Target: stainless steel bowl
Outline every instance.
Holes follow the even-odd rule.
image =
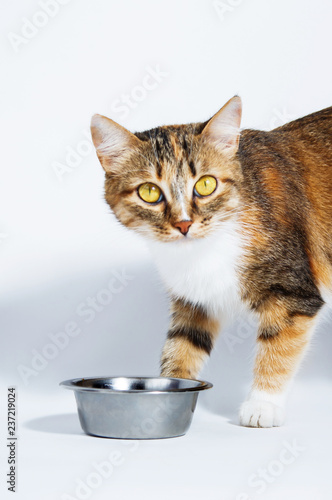
[[[82,428],[86,434],[103,437],[126,439],[150,439],[176,437],[185,434],[191,423],[197,400],[199,391],[211,388],[213,384],[203,381],[177,378],[155,377],[102,377],[98,378],[73,379],[65,381],[60,384],[66,388],[74,390],[77,404],[79,417]]]

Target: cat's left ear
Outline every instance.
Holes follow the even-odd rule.
[[[220,150],[229,150],[235,153],[238,148],[242,110],[242,102],[240,96],[234,96],[209,120],[202,133],[202,137]]]
[[[125,160],[130,156],[131,151],[138,147],[141,141],[132,133],[114,121],[102,115],[97,114],[92,117],[91,124],[91,133],[93,142],[96,149],[97,155],[106,173],[114,172],[120,168]]]

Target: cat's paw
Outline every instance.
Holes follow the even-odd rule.
[[[283,408],[269,401],[249,400],[242,404],[239,415],[240,425],[248,427],[255,427],[264,428],[284,425],[285,415]]]

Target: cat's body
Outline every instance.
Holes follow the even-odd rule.
[[[282,424],[284,401],[288,386],[307,347],[322,307],[332,294],[332,107],[268,132],[245,130],[239,133],[241,106],[239,98],[234,98],[208,122],[194,125],[162,127],[134,135],[105,118],[96,116],[91,129],[99,158],[106,171],[106,199],[120,221],[146,235],[155,261],[172,300],[172,320],[162,357],[162,376],[196,377],[227,317],[244,308],[256,316],[259,322],[258,345],[253,388],[248,399],[241,408],[240,420],[243,425],[268,427]],[[144,201],[145,190],[161,193],[159,199]]]

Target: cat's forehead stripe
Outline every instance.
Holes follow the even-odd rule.
[[[179,139],[175,133],[165,128],[160,128],[153,131],[155,132],[154,136],[150,136],[151,145],[154,151],[154,155],[156,159],[156,171],[158,178],[162,179],[164,171],[165,164],[171,165],[175,163],[177,168],[175,173],[177,177],[183,173],[182,169],[183,151]]]
[[[171,176],[179,180],[183,176],[197,177],[197,167],[195,163],[196,150],[195,137],[201,133],[204,124],[199,124],[177,125],[170,125],[158,127],[144,132],[140,132],[135,135],[144,141],[149,141],[152,149],[153,159],[151,163],[154,165],[157,178],[161,180],[167,176]]]
[[[193,160],[189,160],[189,167],[193,177],[195,177],[197,173],[196,171],[195,164]]]
[[[159,143],[160,141],[160,146],[163,150],[165,160],[172,160],[174,157],[174,152],[170,139],[170,134],[165,129],[161,129],[160,131],[160,135],[158,137]]]
[[[181,150],[180,145],[178,141],[178,138],[173,134],[170,135],[170,140],[174,153],[175,158],[178,159],[182,156],[181,154]]]

